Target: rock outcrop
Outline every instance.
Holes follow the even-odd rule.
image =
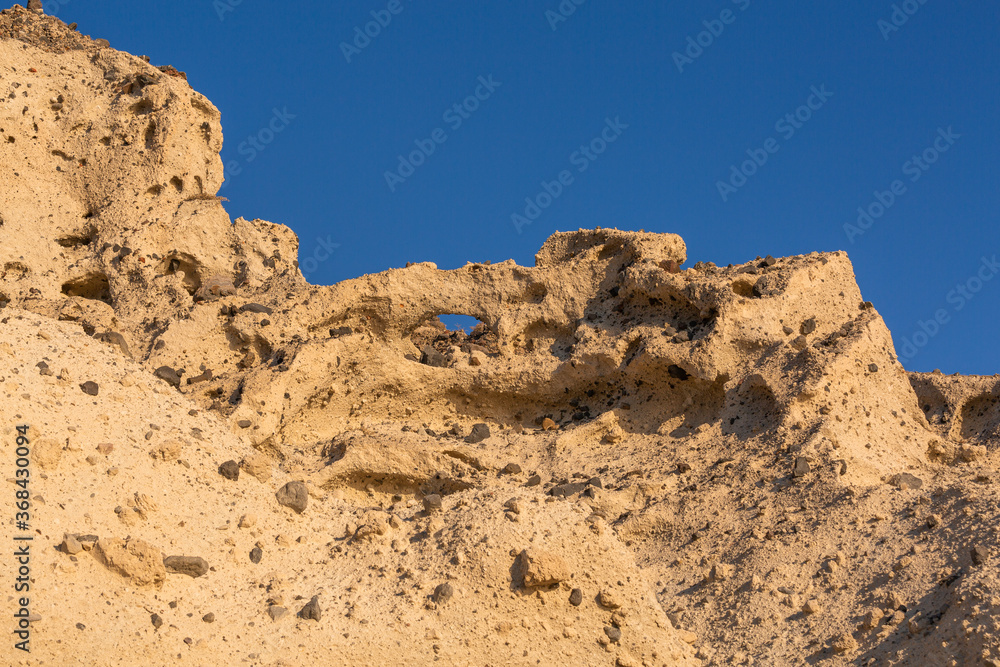
[[[995,664],[1000,660],[995,572],[1000,391],[997,379],[909,373],[899,364],[889,331],[873,305],[864,301],[845,253],[819,253],[723,267],[700,261],[686,268],[688,249],[677,235],[598,229],[553,234],[531,265],[473,263],[449,272],[423,262],[328,286],[308,285],[298,269],[296,235],[280,224],[229,218],[217,194],[222,181],[220,112],[177,71],[110,48],[45,15],[15,6],[0,13],[0,384],[7,432],[24,423],[32,446],[32,530],[38,543],[34,603],[45,620],[35,623],[31,659],[98,654],[106,664],[264,664],[586,664],[590,665],[831,664]],[[471,333],[447,330],[437,317],[469,314],[481,322]]]

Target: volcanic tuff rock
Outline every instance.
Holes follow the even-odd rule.
[[[263,664],[585,664],[589,665],[802,664],[997,664],[997,473],[1000,418],[998,379],[907,373],[898,362],[890,334],[875,308],[864,301],[844,252],[684,268],[688,250],[677,235],[598,229],[553,234],[528,266],[476,263],[447,272],[425,262],[328,286],[308,285],[297,268],[297,237],[281,224],[229,218],[216,194],[222,181],[220,112],[176,71],[112,49],[47,16],[15,6],[0,13],[0,383],[6,430],[27,423],[32,446],[33,527],[39,544],[34,571],[32,661],[98,654],[106,664]],[[482,321],[470,334],[445,329],[437,315],[459,313]]]

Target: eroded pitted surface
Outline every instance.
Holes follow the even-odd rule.
[[[424,262],[328,286],[307,285],[297,267],[297,238],[281,224],[229,219],[219,200],[221,129],[218,111],[178,74],[85,38],[56,20],[15,7],[0,14],[0,302],[0,385],[8,424],[31,424],[38,552],[33,657],[49,662],[98,655],[103,664],[585,664],[589,665],[796,664],[988,665],[999,659],[996,600],[998,379],[906,373],[877,309],[864,301],[844,252],[764,259],[729,268],[689,261],[678,236],[600,229],[554,234],[530,266],[473,263],[449,272]],[[473,316],[482,323],[470,333],[446,330],[437,317],[447,313]],[[185,575],[160,568],[158,559],[179,556],[199,567]]]

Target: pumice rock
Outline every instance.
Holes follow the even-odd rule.
[[[829,252],[716,266],[677,236],[596,227],[555,233],[542,244],[531,267],[509,261],[442,270],[425,261],[328,286],[310,285],[298,269],[298,238],[280,223],[230,218],[217,195],[223,179],[221,114],[178,70],[110,48],[39,12],[17,6],[0,12],[0,393],[8,428],[21,420],[31,446],[32,568],[32,660],[56,664],[91,654],[112,665],[235,664],[286,665],[293,645],[296,664],[697,665],[746,661],[793,666],[812,659],[906,665],[987,663],[998,658],[997,554],[1000,379],[906,372],[877,308],[864,300],[845,252]],[[447,330],[439,314],[468,314],[481,322],[472,332]]]

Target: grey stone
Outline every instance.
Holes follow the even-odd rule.
[[[976,546],[971,551],[971,557],[973,565],[980,566],[984,564],[988,558],[989,554],[987,549],[982,546]]]
[[[287,610],[283,607],[276,605],[271,605],[268,609],[268,613],[273,621],[277,621],[283,617],[287,614]]]
[[[303,606],[298,615],[304,619],[310,619],[320,621],[322,614],[322,610],[319,603],[318,596],[313,596],[310,601],[310,602]]]
[[[894,477],[893,481],[895,486],[902,490],[913,490],[920,489],[924,482],[919,478],[909,473],[902,473]]]
[[[509,463],[501,470],[501,474],[508,475],[521,474],[522,470],[519,464],[513,463]]]
[[[578,588],[574,588],[571,593],[569,599],[570,604],[574,606],[580,606],[583,601],[583,595],[582,590]]]
[[[793,472],[793,477],[799,478],[808,474],[811,470],[809,463],[805,457],[796,457]]]
[[[215,621],[215,617],[214,613],[210,612],[203,616],[202,620],[207,623],[212,623]]]
[[[454,588],[449,582],[445,582],[436,587],[432,596],[432,600],[437,604],[443,604],[449,601],[454,596]]]
[[[567,483],[558,485],[549,490],[550,495],[557,497],[567,497],[581,492],[587,488],[589,484],[585,482],[576,482],[572,483]]]
[[[251,563],[257,564],[261,562],[262,558],[262,550],[258,547],[254,547],[250,552],[249,556]]]
[[[163,625],[163,621],[161,617],[157,614],[153,613],[150,618],[153,625],[155,629],[159,629]]]
[[[161,366],[154,370],[154,376],[165,381],[169,384],[175,387],[180,387],[180,379],[181,373],[168,366]]]
[[[199,557],[179,556],[171,556],[163,559],[163,563],[168,572],[187,575],[193,578],[201,577],[209,571],[209,565],[204,559]]]
[[[131,358],[131,353],[127,341],[121,333],[113,331],[107,331],[96,334],[94,337],[98,340],[118,348],[125,356]]]
[[[621,638],[621,630],[615,627],[605,626],[604,631],[609,640],[614,643],[618,643]]]
[[[239,480],[240,470],[240,465],[234,460],[228,460],[220,465],[218,471],[220,475],[230,480],[235,481]]]
[[[481,442],[490,437],[491,433],[488,425],[484,423],[478,423],[473,426],[470,435],[465,438],[466,443],[475,444]]]
[[[806,320],[801,324],[800,329],[800,334],[804,335],[808,335],[814,332],[818,326],[814,317]]]
[[[75,535],[65,534],[63,542],[60,546],[61,550],[70,555],[74,555],[82,551],[83,547],[77,539]]]
[[[97,396],[99,391],[99,385],[95,382],[91,381],[87,381],[80,385],[81,390],[85,393],[92,396]]]
[[[276,492],[276,497],[278,504],[288,507],[301,514],[306,508],[308,503],[308,491],[304,483],[300,481],[291,481],[287,483]]]

